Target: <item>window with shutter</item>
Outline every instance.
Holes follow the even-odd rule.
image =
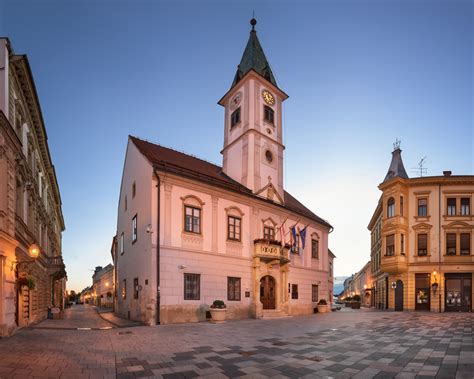
[[[456,255],[456,234],[454,233],[447,233],[446,236],[446,254],[449,255]]]
[[[461,233],[460,238],[460,254],[463,255],[470,255],[470,248],[471,242],[470,233]]]

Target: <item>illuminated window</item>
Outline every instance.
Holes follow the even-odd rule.
[[[126,279],[123,279],[122,290],[122,299],[126,299],[126,293],[127,295],[126,286]]]

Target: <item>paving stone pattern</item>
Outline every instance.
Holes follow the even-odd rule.
[[[398,313],[360,310],[274,320],[247,320],[214,324],[207,323],[141,327],[90,332],[46,330],[24,330],[10,340],[0,340],[0,377],[44,377],[52,373],[51,377],[104,377],[131,378],[140,377],[185,378],[203,377],[210,378],[242,377],[249,378],[461,378],[474,378],[473,314]],[[31,364],[18,364],[20,354],[31,357]],[[44,344],[44,349],[38,353],[36,344]]]

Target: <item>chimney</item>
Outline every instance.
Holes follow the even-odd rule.
[[[450,177],[452,173],[452,171],[443,171],[443,175],[446,177]]]

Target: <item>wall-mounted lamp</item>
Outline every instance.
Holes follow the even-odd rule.
[[[150,224],[149,224],[146,229],[146,233],[150,234],[153,233],[152,225]]]
[[[182,270],[186,268],[187,267],[183,265],[179,265],[178,268],[178,269]]]
[[[395,290],[397,288],[397,284],[394,280],[391,284],[391,288]]]
[[[435,270],[433,273],[433,282],[431,286],[432,286],[432,287],[433,292],[435,295],[438,289],[439,285],[437,282],[437,276],[436,278],[437,273]]]

